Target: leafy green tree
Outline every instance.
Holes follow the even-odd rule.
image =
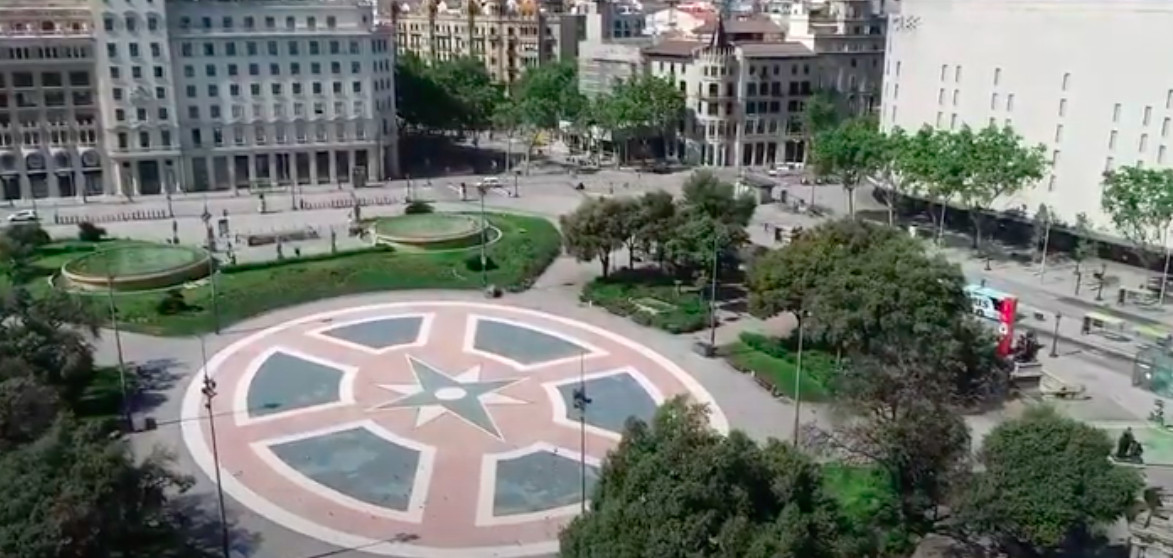
[[[627,210],[624,203],[608,198],[606,199],[589,199],[582,203],[574,212],[560,217],[561,230],[567,252],[581,262],[598,260],[602,268],[602,274],[605,278],[610,273],[613,253],[624,246],[628,237],[624,220]]]
[[[824,492],[821,468],[792,447],[773,439],[762,447],[737,430],[726,437],[710,429],[706,409],[677,398],[663,405],[650,424],[630,421],[618,448],[607,456],[593,493],[591,510],[571,522],[560,536],[560,555],[570,558],[656,558],[684,556],[723,558],[831,558],[841,556],[838,537],[839,519],[834,501]]]
[[[823,176],[834,175],[838,177],[847,194],[848,214],[853,219],[855,214],[855,191],[861,180],[880,171],[884,166],[888,154],[885,135],[880,132],[874,119],[868,118],[855,118],[843,122],[834,128],[820,132],[817,136],[813,149],[813,161],[819,174]]]
[[[1103,430],[1060,415],[1051,408],[1039,406],[1028,409],[1023,417],[1000,424],[984,439],[978,458],[981,468],[959,498],[955,509],[959,525],[973,534],[988,537],[1003,546],[1017,544],[1039,552],[1069,544],[1076,548],[1087,542],[1092,528],[1118,520],[1130,510],[1143,487],[1140,473],[1133,469],[1115,465],[1108,458],[1113,448],[1113,442]]]
[[[748,225],[757,207],[756,201],[749,195],[738,195],[732,183],[722,181],[709,171],[695,171],[683,185],[683,203],[687,206],[695,208],[701,213],[720,222],[737,225],[744,227]]]
[[[930,145],[933,150],[928,155],[932,158],[927,161],[928,179],[924,184],[924,193],[940,206],[937,238],[938,242],[943,238],[948,206],[960,196],[972,182],[975,166],[971,160],[976,152],[975,143],[975,136],[969,126],[963,126],[959,131],[947,131],[939,130],[932,135]]]
[[[1173,221],[1173,169],[1151,169],[1134,166],[1127,166],[1105,172],[1103,180],[1102,208],[1109,216],[1115,228],[1132,246],[1143,267],[1150,270],[1153,266],[1152,254],[1164,251],[1162,245]]]
[[[837,104],[837,96],[834,91],[825,90],[816,92],[804,101],[799,125],[805,141],[804,161],[809,163],[815,150],[815,145],[819,134],[835,128],[840,122],[840,114]]]
[[[648,151],[647,144],[649,138],[656,138],[665,141],[680,121],[685,109],[684,95],[671,81],[649,74],[637,76],[630,80],[616,84],[608,101],[612,121],[623,139],[642,138],[646,157]]]
[[[491,128],[496,107],[504,99],[503,90],[498,83],[494,83],[482,61],[468,56],[437,63],[430,68],[432,78],[444,92],[456,112],[452,117],[459,130],[477,133]]]
[[[671,194],[660,190],[646,193],[638,199],[635,229],[634,233],[636,244],[644,253],[653,254],[658,264],[662,267],[665,259],[664,248],[673,235],[671,224],[675,223],[677,207]]]
[[[66,403],[75,403],[94,378],[92,348],[82,333],[97,334],[98,317],[81,299],[60,293],[34,298],[24,289],[10,289],[0,294],[0,381],[17,378],[30,378],[42,385],[54,388]]]
[[[516,105],[519,122],[530,134],[526,155],[527,161],[535,146],[540,134],[544,131],[558,130],[561,121],[574,122],[586,104],[586,99],[577,89],[577,66],[571,61],[561,61],[556,63],[546,64],[530,69],[525,73],[512,92],[513,101]]]
[[[665,258],[676,275],[693,279],[699,284],[707,284],[712,281],[714,264],[719,268],[718,274],[730,271],[739,264],[740,249],[750,241],[743,225],[722,221],[706,213],[700,207],[684,205],[676,213],[671,226],[671,235],[662,246]]]
[[[899,178],[898,182],[904,194],[925,196],[933,199],[938,193],[935,185],[939,147],[945,136],[932,127],[926,125],[912,135],[905,135],[902,141],[898,141],[888,144],[892,150],[894,172]],[[941,214],[943,227],[944,206],[942,206]],[[890,137],[896,136],[894,130]]]
[[[191,480],[168,472],[166,456],[156,454],[138,464],[124,441],[110,439],[109,432],[100,424],[62,420],[38,440],[5,453],[0,460],[0,521],[0,555],[13,558],[110,558],[133,555],[184,558],[210,555],[190,535],[168,504],[170,495],[188,490]]]
[[[958,267],[939,257],[929,257],[919,243],[894,229],[840,219],[805,232],[785,247],[774,250],[755,260],[748,273],[747,283],[751,313],[761,317],[803,309],[809,312],[807,335],[837,349],[867,353],[886,343],[887,334],[899,332],[931,339],[941,335],[941,327],[969,314],[970,304],[963,291],[965,280]]]
[[[877,174],[889,192],[885,197],[888,214],[888,226],[896,226],[896,209],[901,197],[909,195],[916,184],[914,179],[902,172],[901,163],[901,158],[905,152],[909,151],[909,145],[912,140],[902,128],[896,127],[882,136],[882,150]]]
[[[986,218],[996,200],[1016,194],[1032,183],[1041,180],[1048,166],[1043,145],[1030,146],[1024,145],[1022,137],[1009,126],[999,127],[990,125],[973,136],[973,140],[969,147],[973,150],[965,154],[969,164],[968,178],[956,195],[969,211],[974,229],[974,247],[984,248],[982,233]]]
[[[1089,219],[1086,213],[1077,214],[1074,228],[1071,233],[1075,236],[1074,245],[1070,252],[1069,256],[1076,266],[1074,272],[1077,277],[1074,295],[1078,295],[1085,263],[1096,256],[1098,252],[1098,242],[1091,237],[1094,233]]]
[[[396,58],[396,107],[407,131],[419,133],[428,133],[456,129],[459,112],[452,97],[436,79],[432,70],[425,61],[415,54],[409,52]]]

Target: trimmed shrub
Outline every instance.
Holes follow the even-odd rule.
[[[434,208],[430,202],[420,200],[416,200],[409,203],[405,209],[405,214],[411,215],[414,214],[429,214],[434,212]]]
[[[162,299],[159,300],[156,306],[156,311],[161,315],[176,315],[188,310],[192,307],[186,302],[183,291],[177,288],[173,288],[168,290]]]
[[[78,223],[77,228],[78,229],[77,236],[80,241],[87,242],[98,242],[103,240],[107,234],[107,230],[104,228],[87,221]]]

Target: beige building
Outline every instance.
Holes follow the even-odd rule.
[[[1011,125],[1031,144],[1045,144],[1051,170],[1039,183],[1017,195],[999,200],[1002,209],[1023,209],[1032,214],[1044,203],[1064,222],[1072,223],[1084,212],[1098,228],[1107,232],[1111,222],[1101,209],[1102,172],[1124,165],[1173,166],[1173,72],[1166,63],[1173,49],[1173,3],[1163,0],[1092,0],[1077,2],[1054,0],[902,0],[899,13],[892,16],[888,38],[882,116],[883,126],[914,130],[926,125],[955,130],[961,126]]]
[[[815,9],[804,3],[794,3],[786,30],[763,15],[717,22],[692,31],[700,40],[668,40],[643,50],[648,72],[677,84],[686,97],[687,114],[674,145],[667,146],[665,155],[696,164],[711,166],[767,166],[805,160],[805,143],[801,133],[801,116],[806,100],[818,90],[836,90],[852,112],[869,112],[878,102],[884,42],[884,21],[867,0],[832,0]]]
[[[559,1],[523,0],[452,0],[451,4],[441,0],[424,0],[417,4],[392,4],[389,10],[397,31],[397,49],[400,54],[411,52],[428,61],[442,61],[468,56],[481,60],[492,78],[503,83],[511,83],[520,77],[525,70],[547,62],[576,57],[582,17],[568,12]]]
[[[101,118],[98,108],[95,44],[92,14],[86,0],[4,0],[0,5],[0,181],[3,200],[23,200],[53,197],[83,197],[108,192],[113,186],[105,171],[110,165],[103,146]]]

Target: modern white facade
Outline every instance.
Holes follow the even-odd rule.
[[[952,130],[964,125],[979,128],[991,123],[1012,125],[1031,144],[1043,143],[1052,164],[1048,175],[1037,185],[1020,194],[1000,201],[1003,209],[1024,209],[1031,215],[1044,203],[1065,222],[1074,222],[1078,214],[1085,213],[1099,229],[1108,230],[1109,222],[1101,209],[1101,173],[1121,165],[1170,166],[1173,162],[1173,65],[1173,3],[1162,0],[903,0],[898,12],[890,16],[882,109],[883,126],[914,130],[926,125]]]
[[[104,192],[104,170],[110,166],[104,155],[101,116],[98,109],[95,42],[92,16],[87,0],[4,0],[0,5],[0,182],[2,199],[8,200],[97,195]]]
[[[397,171],[394,78],[394,28],[376,23],[372,4],[357,0],[247,0],[235,2],[172,0],[168,3],[171,49],[174,61],[177,115],[184,131],[179,138],[184,164],[184,183],[197,190],[297,184],[339,184],[384,179]]]

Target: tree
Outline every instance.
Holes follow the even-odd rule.
[[[1040,144],[1032,147],[1024,145],[1022,137],[1009,126],[999,127],[991,125],[974,135],[969,152],[965,154],[971,168],[967,173],[968,177],[956,194],[969,211],[974,230],[974,248],[983,248],[982,230],[987,214],[996,200],[1005,196],[1016,194],[1035,181],[1041,180],[1048,165],[1044,155],[1045,147]]]
[[[896,127],[883,136],[882,149],[878,174],[884,185],[888,191],[885,199],[888,212],[888,226],[896,226],[895,217],[897,205],[902,197],[909,195],[911,190],[916,184],[914,177],[905,174],[901,165],[901,157],[908,150],[911,139],[901,127]]]
[[[634,233],[637,246],[646,253],[654,255],[657,263],[662,267],[664,263],[665,255],[664,248],[673,235],[672,226],[665,226],[676,222],[676,207],[672,195],[661,190],[646,193],[638,199],[636,215],[636,225]]]
[[[956,509],[960,526],[976,535],[990,537],[1001,545],[1020,544],[1036,551],[1056,548],[1066,543],[1085,543],[1091,527],[1113,522],[1126,514],[1143,487],[1140,475],[1136,470],[1115,465],[1107,457],[1113,451],[1112,441],[1106,433],[1089,425],[1061,416],[1051,408],[1039,406],[1028,409],[1023,417],[1000,424],[984,440],[977,458],[982,467],[959,498]]]
[[[700,207],[685,205],[676,212],[671,228],[671,235],[662,246],[666,261],[676,275],[693,278],[698,284],[707,284],[712,281],[714,264],[721,270],[728,271],[736,268],[739,262],[741,247],[748,243],[749,238],[743,225],[723,221],[706,213]]]
[[[834,91],[818,91],[807,98],[803,105],[800,125],[806,145],[806,149],[804,153],[804,161],[809,162],[815,149],[814,145],[817,141],[817,137],[820,133],[834,128],[839,122],[839,113],[836,103],[836,97]]]
[[[1135,253],[1145,269],[1152,269],[1153,265],[1151,254],[1163,251],[1162,244],[1173,221],[1173,169],[1151,169],[1134,166],[1125,166],[1104,173],[1104,189],[1101,199],[1102,208],[1109,216],[1115,228],[1134,248]]]
[[[1082,212],[1076,215],[1075,227],[1072,232],[1075,237],[1073,247],[1070,253],[1070,257],[1076,266],[1074,272],[1077,278],[1074,294],[1078,296],[1083,273],[1083,264],[1098,254],[1098,244],[1092,237],[1093,231],[1088,216]]]
[[[656,558],[671,556],[698,556],[732,558],[831,558],[839,556],[839,518],[834,501],[824,492],[821,468],[789,445],[773,439],[761,447],[738,430],[725,437],[710,428],[705,407],[690,405],[678,397],[661,407],[650,424],[630,421],[618,448],[607,456],[593,493],[589,512],[573,520],[560,536],[561,557]]]
[[[975,166],[970,158],[975,154],[975,137],[969,126],[964,126],[958,131],[952,132],[938,131],[932,134],[929,145],[933,151],[926,153],[930,158],[927,162],[927,180],[924,184],[926,195],[940,206],[937,239],[938,243],[943,238],[947,211],[950,202],[956,199],[971,183]]]
[[[876,173],[884,166],[888,152],[885,136],[880,132],[874,119],[868,118],[854,118],[841,123],[834,128],[819,133],[813,147],[814,163],[820,175],[837,175],[847,195],[848,213],[852,219],[855,214],[855,192],[860,180]]]
[[[456,112],[450,116],[459,130],[477,133],[489,129],[492,125],[496,107],[503,99],[503,89],[493,81],[482,61],[472,57],[466,56],[436,63],[431,69],[431,77],[444,92],[449,104]]]
[[[559,217],[566,250],[580,262],[599,260],[604,278],[610,273],[612,253],[623,247],[627,239],[626,233],[622,219],[626,208],[621,202],[611,199],[588,199],[572,213]]]
[[[13,558],[69,558],[80,557],[107,558],[136,555],[183,558],[209,555],[190,539],[180,516],[174,514],[168,503],[170,495],[188,490],[192,480],[168,472],[166,456],[157,453],[137,464],[125,441],[110,439],[108,431],[97,423],[79,423],[64,418],[39,440],[5,453],[0,459],[0,515],[0,555]]]
[[[721,181],[711,171],[695,171],[683,185],[683,203],[687,206],[695,208],[701,213],[720,222],[737,225],[744,227],[748,225],[757,207],[756,201],[750,195],[738,195],[733,184]]]
[[[562,121],[575,121],[586,103],[586,99],[579,92],[577,86],[577,66],[571,61],[562,61],[531,68],[525,73],[512,92],[512,100],[515,104],[520,124],[531,133],[526,153],[527,161],[535,146],[540,133],[544,131],[557,130]]]
[[[645,157],[647,153],[647,140],[649,136],[665,140],[682,117],[685,109],[684,95],[671,81],[649,74],[636,76],[629,80],[617,84],[608,100],[616,130],[622,130],[621,134],[623,138],[641,137],[644,143]]]
[[[755,260],[748,273],[747,283],[751,313],[760,317],[803,309],[810,314],[806,332],[809,337],[838,349],[868,353],[887,343],[891,334],[900,333],[931,340],[942,335],[942,328],[962,316],[969,316],[970,304],[963,291],[965,279],[957,266],[939,257],[929,257],[919,243],[894,229],[844,220],[823,224],[801,235],[785,247],[774,250]]]
[[[933,128],[926,125],[911,136],[905,136],[902,141],[897,139],[889,144],[893,158],[894,172],[899,178],[899,183],[904,192],[909,195],[924,195],[933,199],[938,193],[935,187],[937,155],[944,137]],[[943,231],[944,205],[941,207],[941,226],[939,231]],[[896,138],[896,129],[890,136]]]

